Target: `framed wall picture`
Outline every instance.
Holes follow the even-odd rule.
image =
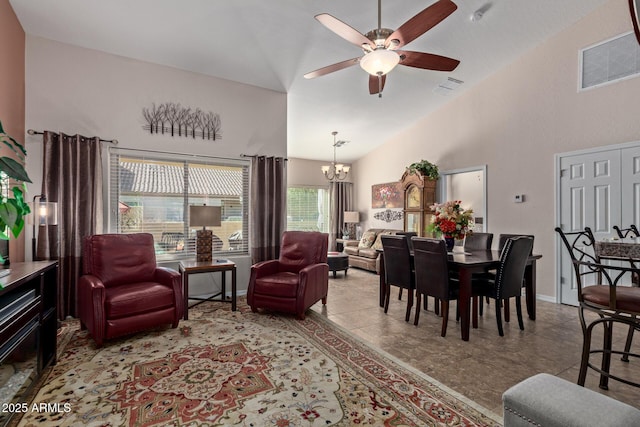
[[[640,0],[629,0],[629,4],[630,12],[634,30],[638,43],[640,43]]]
[[[400,182],[389,183],[372,185],[372,208],[403,208],[403,190]]]

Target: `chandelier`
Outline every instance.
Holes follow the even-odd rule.
[[[327,179],[331,181],[340,180],[344,180],[347,176],[350,170],[350,166],[343,165],[336,162],[336,148],[341,146],[347,143],[347,141],[340,140],[336,141],[337,130],[332,132],[334,142],[333,143],[334,152],[333,161],[330,165],[325,165],[321,167],[322,172]]]

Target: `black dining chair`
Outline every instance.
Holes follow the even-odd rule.
[[[640,388],[640,384],[610,373],[611,354],[622,354],[622,360],[628,361],[629,356],[640,358],[640,354],[631,353],[630,346],[633,330],[640,329],[640,288],[622,284],[630,274],[640,272],[635,266],[619,266],[602,264],[594,249],[595,240],[591,231],[587,226],[584,231],[565,232],[557,226],[555,230],[559,235],[571,258],[578,298],[580,323],[583,331],[583,345],[578,384],[584,386],[588,367],[600,374],[599,388],[607,390],[609,378]],[[615,323],[627,325],[629,329],[624,351],[614,350],[612,344],[612,330]],[[603,325],[603,345],[601,349],[593,349],[591,344],[594,327]],[[603,354],[600,368],[590,362],[590,354]],[[597,317],[585,316],[585,312],[595,313]]]
[[[534,239],[534,235],[512,234],[499,234],[498,249],[501,253],[508,239],[522,236],[527,237]],[[505,322],[510,322],[510,310],[509,301],[505,299],[504,304],[504,316]],[[483,314],[483,307],[481,304],[480,307],[479,312],[482,317]],[[495,271],[493,271],[488,274],[495,276]],[[489,298],[486,298],[487,305],[489,302]],[[532,255],[533,247],[532,246],[531,253],[528,255]],[[524,288],[525,284],[523,280],[522,285]],[[532,296],[535,298],[535,295]]]
[[[636,226],[632,224],[628,227],[630,228],[621,229],[616,225],[613,226],[613,228],[616,232],[618,236],[620,239],[627,238],[640,237],[640,233]]]
[[[464,246],[465,250],[471,251],[478,250],[491,250],[493,239],[493,233],[473,232],[465,237],[465,241]]]
[[[413,250],[411,239],[411,237],[416,236],[417,236],[417,232],[403,231],[398,231],[394,233],[396,234],[395,235],[403,236],[408,239],[407,240],[410,252],[414,251]],[[401,300],[402,298],[403,288],[399,289],[398,299]]]
[[[409,321],[411,309],[413,305],[413,300],[415,285],[415,280],[413,264],[413,260],[410,253],[408,240],[405,236],[395,235],[381,235],[383,250],[385,278],[386,285],[384,293],[384,312],[387,313],[390,299],[390,286],[397,286],[402,289],[408,289],[408,294],[405,321]]]
[[[449,301],[458,299],[459,291],[459,283],[457,279],[452,278],[449,274],[446,244],[443,239],[431,239],[427,238],[413,237],[412,239],[414,251],[416,302],[414,325],[418,325],[421,308],[421,298],[424,294],[425,299],[429,296],[436,298],[436,301],[440,301],[442,319],[441,336],[445,338],[448,323],[449,311]]]
[[[504,336],[501,312],[501,302],[504,302],[505,310],[509,307],[507,302],[510,298],[514,297],[516,301],[516,308],[519,326],[521,330],[524,330],[521,305],[521,290],[527,261],[533,246],[533,238],[525,236],[520,236],[506,239],[500,258],[500,263],[496,271],[496,275],[493,279],[488,276],[484,276],[473,279],[473,295],[484,296],[496,300],[496,318],[499,334],[500,336]],[[508,321],[506,314],[505,315],[505,321]]]

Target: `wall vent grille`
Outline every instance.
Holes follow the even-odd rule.
[[[640,75],[640,45],[635,37],[635,33],[631,32],[587,48],[580,51],[580,89],[586,89],[599,86],[606,84]]]

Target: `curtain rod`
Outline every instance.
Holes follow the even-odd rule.
[[[32,130],[34,129],[30,129],[26,132],[30,135],[43,135],[44,133],[45,132],[38,131]],[[116,145],[118,144],[118,140],[115,139],[111,140],[100,139],[99,138],[100,142],[112,143]]]
[[[272,157],[277,159],[279,158],[275,156],[257,155],[252,155],[240,154],[240,157],[247,158],[256,158],[265,157],[263,158]],[[285,161],[288,161],[288,158],[284,157],[281,158]]]

